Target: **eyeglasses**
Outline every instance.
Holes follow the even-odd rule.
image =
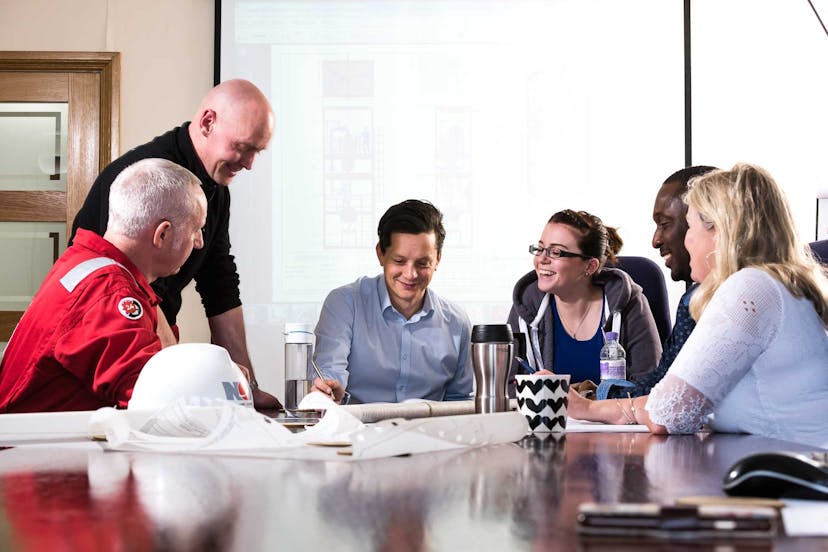
[[[544,248],[533,244],[528,247],[529,253],[535,256],[539,256],[543,253],[550,258],[557,258],[576,257],[588,260],[592,258],[592,257],[578,253],[563,250],[557,247],[551,246]]]

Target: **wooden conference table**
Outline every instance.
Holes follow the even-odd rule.
[[[367,461],[331,462],[141,453],[104,452],[87,443],[70,449],[56,444],[0,450],[0,550],[454,550],[638,550],[715,549],[712,543],[593,541],[576,533],[576,513],[580,502],[669,502],[688,495],[723,495],[719,485],[728,466],[748,452],[767,450],[806,450],[801,446],[750,435],[707,434],[661,437],[643,433],[571,433],[541,437],[530,436],[518,443]],[[774,541],[729,542],[716,550],[828,550],[828,539],[797,539],[781,536]]]

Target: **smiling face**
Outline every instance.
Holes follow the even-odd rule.
[[[587,271],[591,273],[597,269],[598,261],[594,259],[583,259],[579,257],[569,257],[551,258],[543,253],[533,258],[535,270],[538,277],[538,286],[541,291],[560,295],[561,290],[565,291],[579,284],[587,283],[591,280],[586,275]],[[576,253],[583,253],[577,245],[579,234],[573,228],[565,224],[551,222],[545,226],[538,244],[541,248],[552,246],[559,249]]]
[[[698,211],[691,206],[687,212],[687,219],[688,229],[685,236],[685,246],[690,256],[691,278],[696,282],[701,282],[715,266],[716,236],[715,229],[706,225],[701,219]]]
[[[189,129],[189,134],[197,154],[207,172],[214,181],[221,185],[229,185],[239,171],[252,169],[255,156],[267,147],[272,136],[274,125],[273,111],[266,97],[253,83],[242,79],[233,79],[219,84],[205,96],[192,119]]]
[[[228,186],[239,171],[252,169],[256,155],[266,148],[272,135],[272,114],[254,109],[235,109],[236,113],[221,115],[214,111],[205,112],[201,121],[202,132],[204,139],[198,154],[205,168],[215,182],[221,185]]]
[[[658,250],[670,272],[672,280],[689,282],[691,278],[690,271],[690,257],[684,245],[684,240],[687,229],[686,208],[681,199],[681,185],[677,182],[667,182],[661,188],[655,200],[652,216],[656,226],[651,245]]]
[[[414,234],[394,232],[391,236],[391,242],[383,254],[378,243],[376,250],[379,261],[383,269],[385,282],[391,303],[397,311],[408,319],[422,307],[426,290],[440,261],[440,254],[437,249],[435,232]]]

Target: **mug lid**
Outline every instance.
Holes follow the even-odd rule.
[[[472,329],[471,338],[471,343],[499,342],[510,343],[514,340],[510,324],[487,324],[485,325],[474,325]]]

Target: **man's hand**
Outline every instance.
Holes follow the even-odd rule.
[[[247,349],[242,308],[237,307],[224,313],[208,318],[211,334],[212,342],[225,348],[236,363],[246,367],[248,379],[251,384],[255,409],[266,410],[273,409],[282,410],[283,406],[276,397],[258,388]]]
[[[258,410],[269,410],[273,409],[278,410],[284,410],[283,406],[276,397],[262,390],[255,386],[253,389],[253,395],[254,407]]]
[[[249,383],[252,392],[252,396],[255,408],[261,410],[269,410],[273,409],[278,410],[283,410],[283,407],[279,400],[274,396],[258,388],[258,384],[249,368],[241,364],[236,363]]]
[[[584,381],[572,384],[571,388],[578,392],[582,396],[589,399],[596,399],[596,395],[597,387],[591,380],[584,380]]]
[[[345,394],[345,390],[339,381],[333,379],[323,380],[318,377],[314,379],[311,391],[317,390],[329,396],[335,403],[339,404]]]

